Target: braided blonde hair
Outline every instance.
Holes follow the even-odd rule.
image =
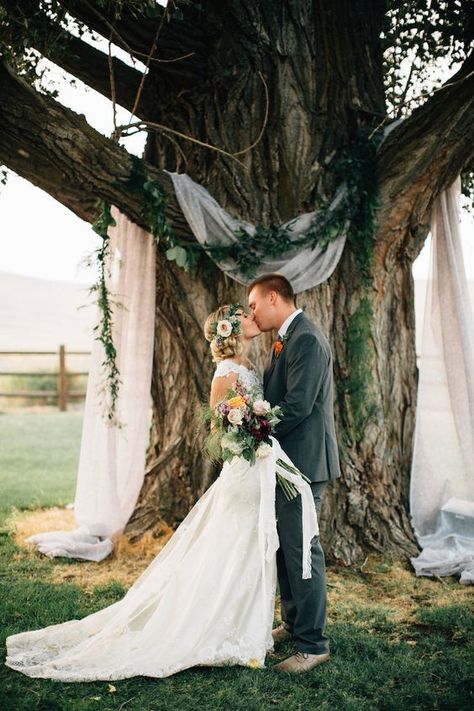
[[[223,345],[219,347],[211,327],[214,322],[228,318],[229,315],[230,305],[227,304],[220,307],[208,316],[204,325],[204,335],[206,339],[210,344],[212,360],[216,363],[226,359],[238,356],[243,352],[243,344],[241,335],[233,334],[223,339]]]

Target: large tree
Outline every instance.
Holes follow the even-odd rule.
[[[300,295],[299,302],[328,335],[334,352],[336,390],[335,405],[343,475],[328,491],[322,514],[322,536],[329,559],[353,564],[372,552],[399,555],[415,554],[417,549],[409,518],[408,496],[417,388],[412,264],[427,237],[432,201],[462,172],[470,172],[474,154],[474,58],[469,51],[472,29],[466,7],[459,0],[398,2],[377,0],[230,0],[170,3],[166,10],[151,0],[121,2],[74,0],[27,0],[21,4],[0,0],[2,62],[0,66],[0,162],[59,200],[84,220],[96,221],[101,200],[117,206],[135,222],[150,228],[150,213],[144,210],[143,191],[130,188],[138,165],[117,141],[103,136],[41,87],[36,71],[38,59],[44,57],[133,113],[149,133],[140,171],[168,192],[165,216],[184,245],[194,240],[176,201],[166,170],[184,171],[207,188],[231,214],[268,227],[327,203],[344,177],[349,181],[349,237],[338,268],[327,282]],[[214,476],[192,425],[192,414],[209,389],[212,367],[201,329],[206,315],[219,302],[244,298],[244,291],[203,254],[192,274],[166,258],[166,243],[160,242],[157,257],[156,334],[152,391],[154,410],[146,479],[128,530],[132,537],[152,528],[162,518],[173,523],[180,521]],[[85,40],[91,31],[148,67],[111,57]],[[435,88],[428,83],[427,70],[438,61],[455,68],[443,86]],[[255,357],[262,363],[271,338],[265,336]]]

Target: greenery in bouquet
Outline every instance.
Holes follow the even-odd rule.
[[[213,408],[206,408],[206,419],[210,427],[210,432],[206,440],[205,449],[214,461],[230,462],[236,457],[241,457],[254,465],[257,459],[268,457],[272,450],[271,436],[277,423],[281,420],[282,411],[279,406],[271,407],[270,403],[262,398],[259,389],[244,389],[238,380],[234,388],[229,390],[224,399]],[[277,480],[289,500],[295,497],[299,494],[295,485],[277,472]],[[278,458],[277,464],[289,472],[309,481],[299,470]]]
[[[271,450],[272,444],[270,437],[276,424],[280,421],[281,408],[277,406],[272,408],[269,402],[262,399],[259,390],[244,390],[238,380],[234,389],[229,390],[224,399],[211,411],[209,416],[211,431],[206,443],[206,448],[212,458],[230,462],[235,457],[242,457],[254,465],[257,458],[268,456]]]

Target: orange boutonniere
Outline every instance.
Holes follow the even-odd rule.
[[[286,335],[275,341],[272,347],[276,357],[277,358],[279,357],[286,343],[288,337]]]
[[[283,349],[283,342],[280,340],[278,340],[274,342],[272,348],[277,358],[280,354]]]

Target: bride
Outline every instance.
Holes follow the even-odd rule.
[[[275,495],[277,456],[290,462],[273,437],[270,456],[256,459],[253,465],[239,455],[225,462],[218,477],[192,509],[165,546],[121,600],[85,618],[7,637],[7,666],[29,676],[67,681],[117,680],[135,676],[164,677],[196,665],[217,666],[236,664],[256,668],[264,667],[266,653],[273,648],[272,628],[276,585],[276,552],[278,545],[275,516]],[[227,305],[219,308],[207,318],[204,329],[216,366],[210,394],[210,404],[213,409],[232,387],[239,386],[244,392],[257,389],[263,394],[260,378],[248,357],[252,339],[261,333],[251,314],[246,314],[241,306]],[[303,480],[280,467],[280,474],[293,483],[302,496],[304,525],[308,541],[318,531],[310,488]]]

